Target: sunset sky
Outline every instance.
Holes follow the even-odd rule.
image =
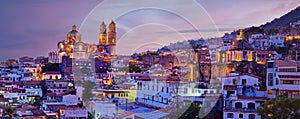
[[[64,40],[72,25],[76,24],[79,28],[84,42],[93,43],[98,43],[99,24],[104,20],[107,24],[113,19],[115,20],[118,28],[117,51],[118,54],[130,54],[144,48],[149,49],[154,49],[170,43],[190,39],[217,37],[227,32],[241,28],[252,26],[258,26],[281,16],[300,5],[300,0],[250,0],[246,1],[234,0],[199,0],[195,1],[169,0],[150,1],[130,0],[126,1],[120,0],[101,1],[91,0],[84,1],[80,0],[46,1],[28,0],[16,0],[12,1],[8,0],[2,0],[0,3],[0,13],[1,17],[0,22],[0,62],[10,58],[18,58],[22,56],[47,56],[48,52],[56,50],[56,45],[58,41]]]

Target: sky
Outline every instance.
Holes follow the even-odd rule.
[[[16,0],[12,1],[8,0],[1,0],[0,3],[0,61],[3,61],[9,58],[18,58],[22,56],[29,56],[33,57],[42,56],[47,56],[49,51],[55,51],[57,46],[57,42],[66,39],[66,35],[74,24],[78,26],[84,42],[91,43],[98,43],[99,24],[103,21],[107,24],[113,19],[117,25],[117,54],[129,54],[149,49],[155,49],[168,44],[189,39],[193,39],[214,37],[218,37],[227,32],[241,28],[260,25],[279,17],[300,5],[300,0],[249,0],[245,1],[235,0],[188,0],[184,1],[180,0],[157,0],[150,1],[130,0],[126,1],[122,0],[106,0],[102,1],[94,0],[68,0],[58,1]]]

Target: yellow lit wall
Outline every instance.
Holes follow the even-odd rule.
[[[218,52],[217,51],[216,56],[217,62],[220,62],[220,53]]]
[[[236,55],[236,61],[241,61],[241,55],[242,54],[238,53]]]
[[[191,64],[189,65],[190,69],[190,80],[188,80],[192,82],[193,80],[193,65]]]
[[[252,54],[253,53],[249,53],[248,56],[248,61],[253,61]]]
[[[225,60],[225,53],[222,53],[222,61],[224,64]]]
[[[106,35],[104,34],[100,34],[100,36],[99,43],[102,44],[106,44]]]

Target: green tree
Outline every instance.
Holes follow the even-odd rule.
[[[82,85],[83,85],[84,90],[83,91],[83,95],[82,97],[83,101],[86,101],[84,102],[89,101],[90,98],[93,97],[92,90],[94,86],[95,86],[97,85],[93,82],[89,80],[85,81],[84,81]]]
[[[140,67],[132,64],[130,64],[129,67],[129,72],[132,73],[132,72],[139,73],[142,71]]]
[[[267,31],[269,35],[274,35],[280,32],[276,29],[272,28],[273,29],[270,29]]]
[[[84,67],[80,69],[81,73],[85,74],[90,75],[90,70],[86,67],[88,66],[84,66]]]
[[[288,98],[283,97],[285,96],[280,95],[275,98],[265,102],[265,103],[262,104],[262,108],[259,109],[258,112],[262,117],[262,118],[267,119],[299,119],[300,117],[300,99]]]
[[[195,119],[199,119],[199,114],[201,106],[201,103],[199,102],[195,102],[191,103],[191,104],[187,110],[178,118],[181,119],[193,119],[191,118]]]
[[[4,117],[8,117],[8,119],[12,119],[15,115],[16,117],[16,109],[10,106],[9,106],[5,108],[4,111],[4,112],[2,116]]]
[[[42,66],[42,72],[49,71],[61,71],[61,68],[60,68],[58,63],[49,63],[44,66]]]

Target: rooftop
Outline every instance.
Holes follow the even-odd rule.
[[[297,66],[299,65],[295,62],[297,61],[291,60],[275,60],[275,62],[277,65],[282,67],[287,66]]]

